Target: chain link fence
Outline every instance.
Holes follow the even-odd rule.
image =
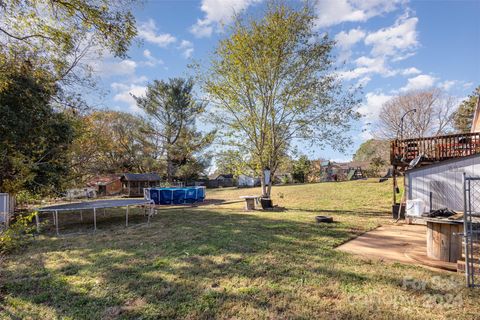
[[[463,249],[463,254],[465,258],[465,269],[466,283],[468,287],[480,287],[480,177],[468,177],[464,176],[464,226]]]

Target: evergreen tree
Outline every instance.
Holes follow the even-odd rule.
[[[480,93],[480,86],[478,86],[471,95],[460,104],[457,110],[454,115],[454,127],[460,132],[470,132],[475,110],[477,105]]]
[[[193,81],[189,79],[175,78],[168,81],[162,81],[156,80],[147,86],[147,91],[145,97],[134,97],[139,107],[143,109],[147,115],[151,118],[152,134],[157,142],[157,145],[165,159],[166,165],[166,175],[167,181],[171,182],[176,176],[178,170],[182,167],[194,163],[198,166],[201,163],[205,164],[205,161],[200,161],[201,154],[213,141],[215,132],[213,131],[203,134],[195,129],[195,120],[205,111],[205,104],[195,99],[193,95]],[[185,172],[189,170],[184,169],[181,178],[186,178]]]

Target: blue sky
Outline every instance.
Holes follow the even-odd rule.
[[[345,0],[317,1],[315,8],[318,17],[316,23],[319,32],[326,32],[337,41],[336,55],[339,61],[346,61],[339,72],[348,85],[364,85],[362,105],[359,110],[364,116],[351,131],[354,142],[344,154],[327,148],[323,150],[314,147],[301,150],[313,158],[325,158],[337,160],[348,160],[362,142],[371,137],[371,123],[375,123],[382,104],[396,94],[410,89],[441,88],[460,99],[470,94],[480,81],[480,0],[464,1]],[[93,103],[100,107],[132,112],[139,112],[129,94],[142,95],[149,80],[192,75],[187,66],[193,59],[203,64],[208,63],[208,58],[219,40],[226,35],[222,26],[230,24],[233,12],[252,14],[259,12],[264,8],[265,2],[261,0],[212,0],[190,1],[147,1],[134,9],[139,31],[138,38],[129,51],[129,58],[122,61],[107,55],[93,63],[104,95],[91,98]],[[300,2],[290,1],[291,6],[299,5]]]

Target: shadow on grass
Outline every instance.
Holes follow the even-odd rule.
[[[332,282],[345,287],[361,286],[370,281],[379,281],[395,286],[399,283],[394,276],[374,279],[361,273],[342,269],[341,260],[345,263],[346,255],[333,250],[334,246],[365,230],[351,230],[345,223],[329,224],[317,224],[252,214],[222,213],[206,210],[169,210],[155,217],[150,226],[122,230],[121,226],[95,236],[85,235],[78,238],[55,238],[45,237],[22,254],[10,257],[11,262],[19,264],[20,268],[6,268],[1,271],[2,283],[0,290],[3,296],[51,309],[60,317],[92,319],[97,318],[180,318],[213,319],[220,313],[223,318],[238,317],[235,310],[241,305],[241,311],[250,310],[255,314],[269,315],[275,318],[307,318],[326,313],[325,305],[316,305],[308,292],[318,290]],[[357,311],[331,309],[341,318],[346,318]],[[33,316],[28,314],[14,314],[20,318]]]
[[[361,208],[357,210],[332,209],[314,209],[294,208],[290,208],[286,210],[295,211],[302,211],[316,213],[327,213],[348,214],[353,214],[368,215],[383,216],[387,216],[391,214],[390,212],[386,211],[378,211],[362,210]]]

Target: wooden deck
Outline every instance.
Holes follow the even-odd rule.
[[[480,133],[463,133],[461,134],[455,134],[431,137],[426,137],[391,141],[391,147],[390,158],[392,165],[401,168],[407,167],[410,162],[417,157],[422,156],[422,164],[427,164],[454,158],[464,157],[480,153]]]

